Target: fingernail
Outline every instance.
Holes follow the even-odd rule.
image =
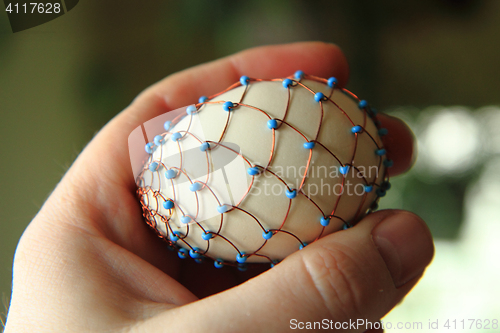
[[[390,215],[374,228],[372,232],[372,238],[388,269],[393,279],[395,286],[399,287],[420,274],[431,261],[434,253],[434,248],[431,234],[423,221],[415,215],[408,213],[395,213],[394,215]]]

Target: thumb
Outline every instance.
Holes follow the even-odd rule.
[[[333,328],[340,324],[345,331],[365,331],[370,326],[348,324],[362,320],[375,323],[395,306],[414,286],[433,257],[434,249],[430,232],[424,222],[414,214],[405,211],[387,210],[368,215],[353,228],[338,232],[325,237],[288,257],[275,267],[237,287],[205,299],[171,310],[179,315],[184,311],[196,314],[197,321],[183,322],[183,330],[188,325],[194,326],[186,331],[195,331],[201,322],[205,328],[211,327],[220,332],[241,331],[262,331],[271,332],[305,328],[308,322],[312,325],[317,322],[316,329]]]

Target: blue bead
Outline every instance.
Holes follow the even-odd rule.
[[[377,196],[382,197],[386,195],[386,191],[380,188],[379,187],[376,191]]]
[[[221,214],[225,213],[226,212],[230,209],[230,206],[226,205],[221,205],[217,207],[217,211]]]
[[[170,234],[170,240],[173,242],[177,242],[179,240],[179,236],[177,232],[173,232],[175,233]]]
[[[380,136],[384,136],[388,134],[388,130],[386,128],[382,128],[378,130],[379,137]]]
[[[297,195],[297,190],[293,189],[292,190],[286,189],[286,196],[290,199],[292,199],[296,197]]]
[[[203,151],[205,151],[209,149],[210,148],[210,144],[207,142],[203,142],[200,146],[200,150]]]
[[[339,170],[342,175],[346,175],[349,171],[350,167],[349,165],[344,165],[346,166],[341,166],[339,169]]]
[[[238,266],[238,270],[243,272],[247,270],[247,268],[248,268],[246,264],[239,264]]]
[[[299,250],[301,250],[308,245],[308,244],[304,242],[305,243],[300,244],[299,246]]]
[[[263,231],[262,236],[265,240],[269,240],[273,235],[274,234],[270,231]]]
[[[145,146],[145,150],[148,154],[152,154],[154,150],[154,143],[147,143]]]
[[[359,109],[363,109],[367,107],[368,105],[367,101],[365,100],[361,100],[358,104]]]
[[[194,182],[196,183],[192,183],[189,187],[190,191],[192,192],[199,191],[201,188],[202,190],[203,184],[199,182]]]
[[[372,204],[370,208],[373,212],[374,211],[378,209],[378,204],[379,203],[376,202],[372,203]]]
[[[190,257],[194,259],[200,258],[203,256],[199,253],[197,253],[201,250],[200,249],[196,247],[194,248],[189,250]]]
[[[376,116],[378,112],[377,109],[373,108],[370,109],[371,111],[372,116]]]
[[[214,262],[214,266],[217,268],[222,268],[224,267],[223,260],[221,259],[216,259]]]
[[[207,96],[201,96],[199,99],[199,103],[203,103],[207,101],[208,100]]]
[[[268,120],[267,125],[269,129],[276,129],[278,127],[278,123],[277,120],[273,119],[269,119],[271,120]]]
[[[177,171],[173,169],[170,169],[165,172],[165,177],[168,179],[172,179],[176,177],[177,175]]]
[[[201,235],[202,239],[207,241],[211,239],[211,237],[212,239],[214,235],[209,231],[207,230],[206,232]]]
[[[181,216],[180,219],[183,224],[187,224],[191,222],[192,220],[193,219],[189,216],[185,215],[186,216]]]
[[[233,109],[234,105],[231,101],[228,101],[223,104],[223,109],[226,111],[230,111],[232,107]]]
[[[330,77],[327,82],[328,86],[331,88],[335,87],[337,84],[337,79],[334,77]]]
[[[259,169],[256,167],[251,167],[247,169],[247,173],[251,176],[255,176],[255,175],[259,174]]]
[[[182,259],[183,259],[187,258],[188,252],[189,251],[184,248],[180,248],[178,252],[178,256]]]
[[[155,145],[160,146],[162,144],[163,140],[163,136],[159,135],[158,135],[154,137],[154,141]]]
[[[393,161],[388,159],[387,159],[383,161],[384,166],[388,168],[393,166]]]
[[[199,264],[203,263],[204,259],[204,257],[199,257],[201,258],[195,258],[194,261]]]
[[[293,84],[293,81],[292,80],[287,78],[288,79],[284,79],[282,83],[283,87],[286,88],[287,88]]]
[[[239,252],[236,256],[236,261],[239,263],[245,263],[247,259],[247,257],[243,255],[246,253],[242,252],[241,251],[241,255]]]
[[[321,92],[317,92],[314,96],[315,101],[318,102],[322,101],[325,97],[323,93]]]
[[[381,156],[385,155],[386,154],[386,150],[382,148],[380,149],[378,149],[375,151],[376,155]]]
[[[188,115],[192,115],[192,114],[197,112],[197,108],[193,105],[191,105],[186,108],[186,112]]]
[[[356,133],[360,133],[362,131],[362,127],[358,125],[355,126],[351,128],[351,132],[354,134]]]
[[[249,81],[250,83],[250,78],[247,76],[242,76],[241,75],[240,80],[241,85],[248,85]]]
[[[163,202],[163,207],[166,209],[171,209],[175,207],[173,206],[175,206],[173,201],[169,200],[167,200]]]
[[[173,133],[171,137],[172,140],[174,141],[178,141],[180,138],[181,140],[182,134],[178,132],[175,133]]]
[[[153,162],[151,163],[150,163],[149,167],[148,165],[149,170],[153,172],[157,170],[159,165],[157,162]]]
[[[169,130],[172,124],[172,121],[166,121],[164,124],[164,128],[167,132]]]
[[[349,229],[349,225],[346,223],[345,222],[342,229],[344,230]]]
[[[391,184],[387,181],[383,181],[381,185],[381,188],[385,190],[389,190],[391,188]]]
[[[315,142],[305,142],[303,145],[304,148],[307,149],[313,149],[315,146]]]
[[[294,75],[295,79],[299,80],[303,78],[304,76],[304,72],[301,70],[297,70],[299,71],[296,71]]]
[[[365,185],[364,188],[365,192],[369,193],[373,190],[373,186],[371,185]]]
[[[324,227],[328,226],[330,222],[330,218],[328,218],[322,217],[320,220],[321,225]]]

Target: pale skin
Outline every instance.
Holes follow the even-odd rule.
[[[334,45],[312,42],[255,48],[174,74],[148,88],[102,129],[80,154],[24,233],[19,243],[14,260],[13,292],[5,332],[158,332],[165,331],[186,332],[209,331],[225,332],[290,331],[290,319],[304,322],[328,319],[340,322],[362,318],[376,322],[395,306],[417,283],[433,255],[432,239],[424,222],[410,212],[385,210],[369,215],[353,228],[325,237],[288,257],[273,269],[250,269],[245,273],[229,267],[217,270],[211,263],[197,264],[190,259],[180,260],[144,223],[135,192],[135,185],[129,160],[127,138],[134,128],[157,115],[196,102],[199,96],[212,94],[224,89],[244,75],[257,78],[272,78],[289,76],[298,69],[322,77],[337,76],[341,85],[345,85],[348,75],[347,63],[340,50]],[[401,121],[383,115],[381,119],[390,132],[384,143],[394,162],[391,175],[402,173],[411,166],[414,153],[411,133]],[[381,250],[379,246],[388,238],[391,245]],[[399,247],[399,257],[387,248]],[[412,249],[404,248],[408,242],[416,242]],[[391,228],[382,226],[390,219]]]

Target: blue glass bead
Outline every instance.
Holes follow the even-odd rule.
[[[388,130],[386,128],[382,128],[378,130],[379,137],[380,136],[384,136],[388,134]]]
[[[230,209],[230,206],[226,205],[221,205],[217,207],[217,211],[222,214],[226,212]]]
[[[278,123],[277,120],[273,119],[269,119],[271,120],[268,120],[267,125],[269,129],[276,129],[278,127]]]
[[[324,227],[328,226],[330,222],[330,218],[328,218],[322,217],[320,220],[321,225]]]
[[[199,103],[203,103],[207,101],[208,100],[207,96],[201,96],[199,99]]]
[[[385,155],[386,154],[386,150],[382,148],[380,149],[378,149],[375,151],[376,155],[381,156]]]
[[[163,207],[166,209],[171,209],[175,207],[173,206],[175,206],[173,201],[169,200],[167,200],[163,202]]]
[[[380,188],[379,187],[376,191],[377,196],[382,197],[386,195],[386,191]]]
[[[232,107],[233,109],[234,105],[231,101],[228,101],[223,104],[223,108],[224,110],[229,112],[231,109]]]
[[[178,256],[182,259],[183,259],[187,258],[188,254],[188,250],[184,248],[180,248],[178,252]]]
[[[297,195],[297,190],[293,189],[292,190],[286,189],[286,196],[290,199],[292,199],[296,197]]]
[[[203,256],[199,253],[200,249],[196,247],[194,248],[189,250],[189,255],[194,259],[200,258]]]
[[[339,169],[339,170],[342,175],[346,175],[349,171],[350,167],[349,165],[344,165],[346,166],[341,166]]]
[[[182,138],[182,134],[178,132],[174,133],[173,133],[171,137],[171,138],[173,141],[177,141]]]
[[[202,190],[203,184],[199,182],[194,182],[196,183],[192,183],[189,187],[190,191],[192,192],[199,191],[201,188]]]
[[[246,264],[241,263],[237,265],[238,269],[238,270],[243,272],[247,270],[247,268],[248,268]]]
[[[299,80],[303,78],[304,76],[304,72],[301,70],[297,70],[299,71],[296,71],[294,75],[295,79]]]
[[[193,105],[191,105],[186,108],[186,112],[188,115],[192,115],[192,114],[197,112],[197,108]]]
[[[236,256],[236,261],[239,263],[245,263],[247,259],[247,258],[244,254],[246,253],[242,252],[241,251],[241,255],[239,252]]]
[[[216,259],[214,262],[214,266],[217,268],[222,268],[224,267],[223,260],[221,259]]]
[[[211,237],[212,239],[214,235],[209,231],[207,230],[206,232],[201,235],[202,239],[207,241],[211,239]]]
[[[152,142],[148,143],[145,146],[145,150],[148,154],[152,154],[154,150],[154,143],[150,143]]]
[[[177,175],[177,171],[173,169],[170,169],[165,172],[165,177],[168,179],[172,179],[176,177]]]
[[[210,144],[207,142],[203,142],[200,146],[200,150],[203,151],[205,151],[209,149],[210,148]]]
[[[247,173],[251,176],[255,176],[255,175],[259,174],[259,168],[255,167],[251,167],[247,169]]]
[[[187,224],[191,222],[192,220],[193,219],[189,216],[185,215],[186,216],[181,216],[180,219],[183,224]]]
[[[362,127],[358,125],[355,126],[354,125],[351,129],[351,131],[354,135],[356,133],[360,133],[362,131]]]
[[[325,97],[323,93],[321,92],[317,92],[314,96],[315,101],[318,102],[322,101]]]
[[[365,185],[364,188],[365,192],[369,193],[373,190],[373,186],[371,185]]]
[[[293,81],[292,80],[287,78],[288,79],[284,79],[282,83],[283,87],[286,88],[287,88],[293,84]]]
[[[172,124],[172,121],[166,121],[164,124],[164,128],[167,132],[169,130]]]
[[[270,231],[263,231],[262,236],[265,240],[269,240],[273,235],[274,234]]]
[[[300,244],[299,246],[299,250],[301,250],[307,246],[308,244],[304,242],[305,243]]]
[[[367,101],[365,100],[361,100],[358,104],[359,109],[363,109],[367,107],[368,105]]]
[[[173,242],[177,242],[179,240],[179,236],[178,236],[175,231],[173,234],[170,234],[170,240]]]
[[[154,141],[155,145],[160,146],[163,142],[163,138],[164,140],[163,136],[159,135],[158,135],[154,137]]]
[[[150,171],[155,172],[153,171],[157,171],[159,164],[156,162],[152,162],[148,167]]]
[[[327,82],[328,86],[331,88],[335,87],[337,84],[337,79],[334,77],[330,77]]]
[[[383,181],[381,185],[381,188],[385,190],[389,190],[391,187],[391,186],[390,182],[386,181]]]
[[[346,223],[344,224],[342,229],[345,230],[347,230],[349,227],[350,226]]]
[[[241,85],[248,85],[250,81],[250,78],[247,76],[242,76],[241,75],[240,80]]]
[[[384,166],[388,168],[393,166],[393,161],[388,159],[387,159],[383,161]]]
[[[303,145],[304,148],[307,149],[313,149],[315,146],[315,142],[305,142]]]

